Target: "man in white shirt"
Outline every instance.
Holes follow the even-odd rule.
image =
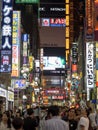
[[[77,130],[89,130],[89,120],[87,116],[87,110],[86,109],[82,109],[81,112],[80,119],[78,123],[78,127]]]
[[[48,114],[50,118],[51,119],[47,119],[44,124],[44,128],[41,130],[69,130],[69,128],[68,123],[62,120],[59,115],[59,107],[57,106],[50,106],[48,109]]]
[[[89,110],[90,112],[89,117],[91,125],[91,127],[95,130],[96,130],[97,125],[96,120],[96,115],[97,115],[95,111],[94,113],[94,111],[91,107]]]

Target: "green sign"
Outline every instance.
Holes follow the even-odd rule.
[[[15,0],[15,3],[37,3],[35,4],[39,3],[39,0]]]

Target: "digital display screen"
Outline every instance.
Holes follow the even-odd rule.
[[[43,58],[43,63],[44,65],[43,70],[54,70],[58,68],[65,68],[65,59],[61,57],[55,57],[57,56],[53,57],[55,56],[51,57],[53,56],[49,57],[45,56]]]

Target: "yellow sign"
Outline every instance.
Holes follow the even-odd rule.
[[[8,91],[8,101],[14,101],[14,92]]]
[[[33,56],[29,56],[29,69],[32,70],[33,68]]]

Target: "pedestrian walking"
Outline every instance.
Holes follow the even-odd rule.
[[[25,117],[24,122],[23,129],[26,130],[36,130],[36,128],[38,125],[37,119],[34,117],[34,112],[32,108],[28,108],[30,109],[27,109],[27,114],[28,114],[26,118]]]
[[[13,128],[16,130],[23,130],[23,119],[22,121],[21,117],[15,117],[12,122]]]
[[[75,109],[74,108],[70,108],[69,110],[68,117],[69,126],[69,130],[76,130],[77,128],[77,123]]]
[[[11,119],[9,111],[5,111],[2,115],[0,125],[0,130],[12,130],[12,128]]]
[[[94,111],[90,106],[89,110],[90,114],[89,113],[89,118],[92,130],[96,130],[97,129],[96,116],[97,115],[95,111],[94,113]]]
[[[50,115],[50,119],[47,119],[44,123],[44,128],[41,129],[44,130],[69,130],[69,127],[67,122],[63,121],[59,115],[59,107],[54,105],[52,107],[51,105],[48,109],[48,114]]]
[[[81,109],[80,117],[80,121],[79,119],[77,130],[89,130],[89,119],[87,115],[87,110],[85,109]]]

